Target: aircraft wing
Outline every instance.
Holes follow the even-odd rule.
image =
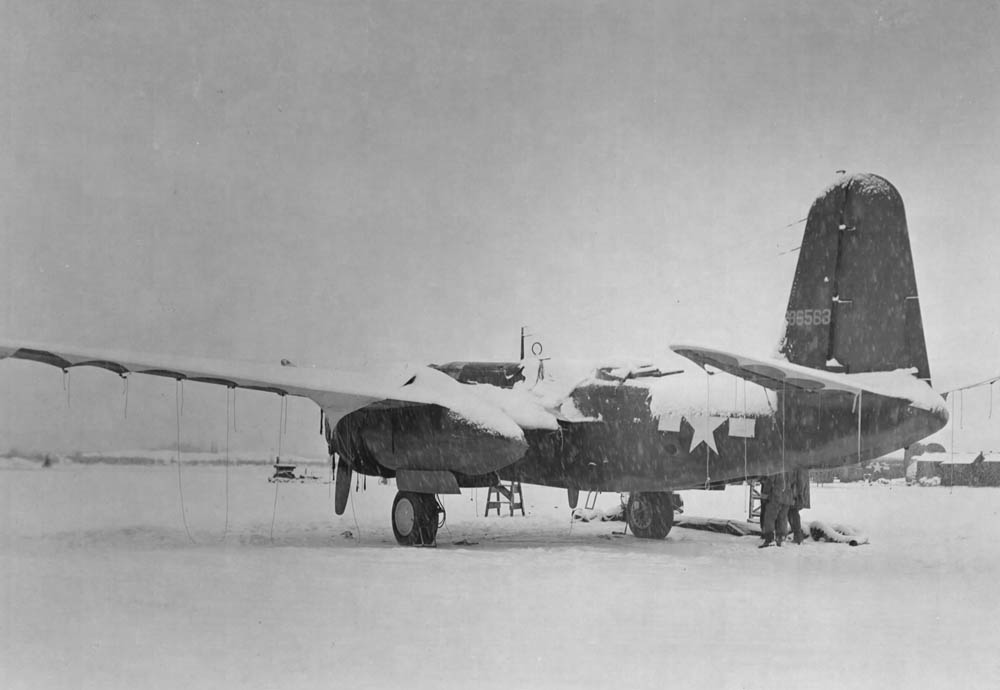
[[[523,440],[521,428],[500,409],[465,391],[460,384],[441,372],[423,366],[400,368],[390,373],[351,372],[247,362],[192,358],[65,346],[0,339],[0,359],[11,358],[39,362],[67,370],[74,367],[87,366],[102,368],[124,377],[133,374],[145,374],[185,381],[193,381],[308,398],[317,403],[334,423],[348,413],[374,403],[390,406],[433,404],[447,408],[488,433]]]
[[[944,401],[926,382],[916,377],[913,370],[903,370],[849,374],[834,373],[793,364],[786,361],[751,357],[698,346],[682,345],[672,345],[671,349],[702,367],[709,366],[773,390],[788,388],[810,391],[841,391],[856,395],[866,393],[907,400],[921,409],[935,410],[944,409]]]
[[[942,392],[942,396],[946,398],[952,393],[956,393],[977,388],[988,385],[991,386],[1000,380],[1000,375],[995,375],[990,378],[975,382],[975,383],[964,385],[946,390]]]

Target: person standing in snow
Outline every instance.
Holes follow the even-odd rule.
[[[760,478],[760,518],[761,534],[763,542],[758,548],[763,548],[773,543],[774,531],[774,524],[769,525],[768,521],[769,515],[768,510],[770,496],[772,492],[773,479],[770,475]]]
[[[762,536],[764,540],[759,548],[764,548],[773,544],[780,546],[788,531],[788,511],[793,501],[792,482],[790,476],[784,472],[766,477],[762,482],[761,487],[762,494],[766,499],[766,506],[762,524]]]
[[[799,468],[794,471],[791,478],[792,488],[792,502],[788,510],[788,521],[795,544],[801,544],[805,537],[801,522],[800,510],[810,509],[810,485],[809,470]]]

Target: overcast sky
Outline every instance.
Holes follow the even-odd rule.
[[[357,368],[388,360],[517,359],[518,328],[527,324],[551,355],[661,354],[671,342],[695,342],[769,355],[777,340],[796,258],[803,216],[838,169],[882,174],[898,187],[906,205],[933,377],[944,387],[1000,373],[1000,278],[996,269],[1000,170],[1000,56],[998,3],[816,2],[248,2],[12,2],[0,10],[5,52],[0,149],[4,337],[178,354]],[[130,383],[129,420],[123,420],[121,380],[103,371],[73,371],[68,410],[61,371],[29,363],[0,363],[0,445],[94,448],[163,444],[174,438],[174,382]],[[225,436],[225,392],[190,385],[184,427],[197,438]],[[248,392],[240,401],[259,435],[242,441],[275,444],[278,401]],[[322,454],[314,409],[295,403],[290,415],[292,447]]]

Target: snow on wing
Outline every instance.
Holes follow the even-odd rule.
[[[0,339],[0,359],[11,358],[40,362],[66,370],[79,366],[92,366],[106,369],[122,376],[132,373],[152,375],[309,398],[323,408],[332,423],[351,412],[373,403],[392,405],[433,404],[445,407],[487,433],[523,441],[522,429],[503,411],[465,390],[463,386],[446,375],[426,367],[401,367],[390,373],[375,374],[235,361],[180,357],[158,354],[145,354],[99,349],[92,349]]]
[[[852,394],[867,393],[907,400],[916,407],[931,411],[944,411],[944,400],[925,382],[915,376],[913,370],[903,370],[849,374],[834,373],[794,364],[784,361],[756,358],[698,346],[672,345],[672,350],[703,367],[708,365],[770,389],[777,390],[787,387],[813,391],[830,390],[847,392]]]

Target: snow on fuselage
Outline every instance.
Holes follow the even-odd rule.
[[[885,379],[899,376],[899,386],[881,386],[900,396],[864,395],[859,425],[858,398],[844,391],[771,390],[723,372],[703,370],[681,357],[654,362],[614,362],[590,367],[590,377],[577,378],[587,366],[544,362],[542,378],[526,370],[524,385],[542,389],[541,398],[558,399],[559,386],[569,390],[560,409],[567,413],[558,436],[527,433],[530,448],[524,460],[501,474],[529,482],[584,489],[651,491],[723,483],[797,467],[835,467],[872,458],[910,444],[943,426],[947,418],[942,407],[927,405],[926,397],[908,398],[902,394],[910,389],[905,372],[878,374]]]
[[[399,410],[370,408],[347,417],[345,428],[353,429],[353,455],[368,462],[354,462],[362,472],[390,476],[397,469],[449,469],[459,474],[459,485],[481,484],[484,475],[495,471],[505,479],[586,490],[655,491],[725,483],[796,467],[835,467],[876,457],[924,437],[943,424],[939,412],[914,408],[908,400],[877,395],[864,395],[860,429],[856,396],[844,391],[774,391],[720,371],[710,373],[673,353],[659,360],[530,360],[521,363],[521,377],[506,387],[477,382],[468,376],[462,388],[522,427],[527,447],[504,443],[448,416],[438,407],[412,407]]]
[[[542,401],[561,422],[557,433],[525,430],[530,449],[523,460],[500,474],[527,482],[589,490],[661,490],[706,484],[706,475],[713,482],[744,476],[744,448],[754,436],[766,437],[773,424],[777,396],[761,387],[721,372],[709,374],[685,359],[672,354],[656,360],[611,359],[594,361],[558,360],[525,363],[524,380],[511,391],[512,395],[523,389]],[[719,462],[738,450],[739,468]],[[706,473],[706,452],[710,463]]]

